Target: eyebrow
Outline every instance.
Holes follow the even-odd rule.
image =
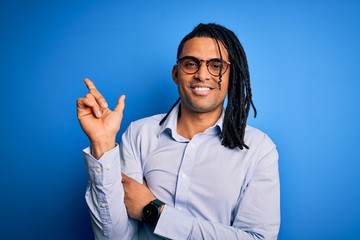
[[[198,57],[186,55],[185,56],[178,58],[177,61],[181,59],[188,58],[194,58],[200,61],[200,62],[203,61],[207,62],[212,60],[216,60],[221,61],[221,59],[219,58],[211,58],[206,60],[197,58]],[[222,59],[222,61],[228,64],[230,64],[232,63],[228,60]]]
[[[185,58],[194,58],[200,60],[198,61],[203,61],[218,60],[222,60],[220,58],[216,58],[204,59],[200,59],[194,56],[186,55],[182,57],[177,58],[179,59],[177,60]],[[228,62],[226,60],[222,59],[223,61]]]

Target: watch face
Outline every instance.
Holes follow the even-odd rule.
[[[143,210],[142,213],[142,218],[145,223],[152,224],[156,224],[157,221],[159,216],[159,211],[157,207],[153,204],[151,203],[147,205],[146,205]]]

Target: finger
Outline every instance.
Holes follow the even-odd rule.
[[[100,118],[102,116],[102,112],[99,105],[98,104],[95,99],[93,95],[89,93],[85,96],[84,104],[86,101],[87,106],[91,108],[93,113],[96,116],[94,117]]]
[[[86,78],[85,77],[84,81],[89,91],[92,89],[96,89],[95,85],[94,84],[90,79]]]
[[[89,91],[94,97],[99,105],[103,108],[107,108],[108,106],[108,105],[105,99],[101,94],[96,88],[95,85],[90,79],[86,78],[85,77],[84,81]]]
[[[128,176],[123,173],[121,173],[122,179],[122,183],[127,182],[127,180],[130,178]]]
[[[87,103],[87,99],[85,98],[78,98],[76,102],[77,108],[77,116],[78,118],[88,114],[92,111],[90,107]]]
[[[82,109],[90,107],[92,107],[91,104],[90,104],[88,99],[84,98],[78,98],[77,101],[77,105],[78,109]]]
[[[133,182],[138,182],[136,180],[130,177],[123,173],[121,173],[122,177],[122,183],[125,184],[129,183],[129,184]]]
[[[84,111],[91,113],[93,112],[93,108],[96,103],[95,102],[95,101],[90,99],[90,98],[85,96],[84,98],[78,98],[76,102],[77,104],[77,111],[79,116],[80,113],[84,113]]]
[[[114,111],[119,112],[117,113],[123,114],[123,111],[125,107],[125,95],[121,95],[123,96],[120,96],[114,109]]]

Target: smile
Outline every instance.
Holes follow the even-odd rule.
[[[213,89],[214,88],[203,86],[193,86],[195,87],[191,87],[193,94],[194,94],[198,96],[204,96],[209,94]]]
[[[208,87],[196,87],[192,88],[195,89],[197,91],[207,91],[212,90]]]

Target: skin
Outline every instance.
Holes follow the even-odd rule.
[[[106,152],[114,148],[115,144],[116,135],[119,130],[123,116],[123,112],[125,105],[125,97],[123,94],[118,100],[114,110],[112,112],[108,107],[108,105],[105,99],[96,88],[93,82],[86,78],[84,81],[89,91],[85,97],[77,99],[77,116],[81,127],[90,140],[92,150],[92,154],[97,160]]]
[[[221,115],[223,108],[223,103],[227,93],[230,69],[229,69],[222,75],[221,90],[218,86],[219,78],[211,75],[208,71],[205,63],[203,62],[198,72],[194,74],[188,74],[184,72],[175,64],[172,70],[172,77],[175,84],[177,85],[179,94],[181,98],[181,114],[178,119],[177,131],[182,136],[190,139],[196,134],[204,131],[215,124]],[[77,116],[81,127],[91,142],[92,155],[99,160],[104,153],[114,148],[115,144],[116,135],[119,130],[123,116],[123,112],[125,105],[125,95],[120,96],[113,111],[109,109],[105,99],[97,89],[92,81],[88,79],[83,79],[89,91],[85,97],[77,99]],[[147,187],[145,182],[141,184],[124,174],[121,175],[125,194],[124,202],[130,217],[141,221],[141,212],[144,206],[156,198]],[[187,56],[193,56],[199,59],[206,60],[214,58],[220,58],[220,54],[215,40],[211,38],[201,37],[196,37],[189,40],[185,43],[180,57]],[[228,54],[221,42],[220,47],[223,59],[229,61]]]
[[[179,116],[177,128],[178,133],[184,137],[190,139],[196,134],[204,131],[208,128],[214,125],[221,115],[223,108],[223,103],[226,96],[228,87],[230,70],[228,69],[222,77],[221,89],[218,88],[219,77],[212,76],[208,71],[205,63],[203,62],[198,72],[194,74],[188,74],[182,71],[179,66],[174,65],[172,72],[173,80],[178,87],[178,91],[182,101],[181,104],[181,115]],[[193,56],[199,59],[206,60],[214,58],[220,58],[220,56],[217,45],[215,40],[211,38],[200,37],[196,37],[187,41],[184,45],[180,58],[184,56]],[[222,44],[220,43],[223,59],[229,61],[227,52]],[[197,90],[197,87],[205,87],[210,89],[206,91],[201,91]]]

